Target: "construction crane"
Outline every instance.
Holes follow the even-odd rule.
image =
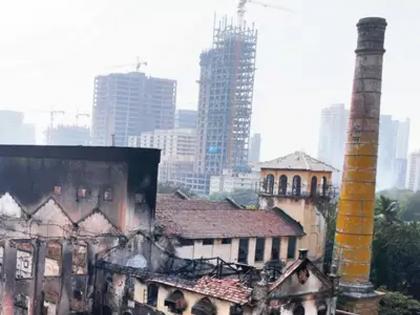
[[[135,67],[137,73],[138,72],[139,72],[142,67],[142,66],[146,66],[149,64],[145,61],[141,61],[139,57],[136,57],[137,60],[136,63],[128,64],[113,66],[110,68],[114,68],[131,67]]]
[[[238,21],[239,25],[243,25],[244,18],[246,11],[246,6],[249,2],[250,3],[262,6],[268,8],[276,9],[279,10],[291,13],[295,12],[294,11],[286,7],[278,5],[272,4],[267,3],[256,0],[239,0],[237,11]]]
[[[79,118],[82,117],[88,117],[86,118],[90,117],[90,114],[86,113],[78,113],[75,115],[76,119],[76,125],[79,126]]]

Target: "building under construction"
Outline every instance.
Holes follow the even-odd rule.
[[[197,171],[202,174],[221,174],[223,169],[241,170],[247,166],[248,158],[248,145],[250,133],[255,67],[257,32],[253,26],[249,27],[244,23],[236,25],[225,18],[214,25],[213,40],[212,48],[202,53],[200,57],[201,75],[200,73],[198,132],[199,145],[197,153]]]

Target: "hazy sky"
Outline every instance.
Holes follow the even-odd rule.
[[[145,73],[178,80],[178,108],[196,108],[198,96],[199,53],[211,44],[212,29],[214,14],[235,16],[237,0],[37,0],[15,0],[0,2],[0,109],[14,109],[28,112],[28,121],[49,121],[47,111],[53,108],[74,112],[91,112],[94,75],[115,71],[123,71],[131,68],[112,68],[117,65],[134,63],[137,56],[148,62]],[[343,102],[349,105],[354,65],[354,50],[356,43],[356,24],[359,18],[367,16],[382,16],[388,20],[383,82],[382,113],[395,115],[399,118],[410,117],[412,121],[411,138],[411,150],[420,148],[420,92],[419,85],[420,61],[419,18],[420,0],[356,0],[348,1],[326,0],[259,0],[289,7],[295,10],[293,14],[252,4],[248,5],[247,20],[255,23],[259,31],[253,121],[253,131],[261,132],[263,138],[262,157],[267,160],[300,148],[316,155],[320,109],[332,103]]]

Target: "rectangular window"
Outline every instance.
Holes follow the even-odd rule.
[[[193,246],[194,244],[194,240],[189,239],[185,239],[181,238],[180,240],[179,238],[179,245],[182,246]]]
[[[289,237],[288,241],[288,245],[287,258],[290,259],[295,259],[296,245],[296,237]]]
[[[271,256],[271,260],[276,261],[278,261],[280,258],[280,238],[277,237],[272,239],[272,245]]]
[[[265,239],[263,238],[257,238],[256,241],[255,256],[255,260],[256,262],[260,262],[264,260],[264,255]]]
[[[231,244],[232,240],[231,238],[223,238],[221,243],[224,244]]]
[[[213,245],[214,241],[213,239],[203,239],[203,245]]]
[[[239,246],[238,258],[238,262],[241,263],[247,264],[248,260],[248,254],[249,240],[247,239],[240,239]]]

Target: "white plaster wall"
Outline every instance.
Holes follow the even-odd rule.
[[[101,213],[99,212],[95,212],[89,216],[79,223],[79,228],[81,236],[82,235],[98,235],[103,234],[110,233],[114,232],[114,228],[107,218]]]
[[[39,235],[52,237],[53,236],[60,237],[64,236],[72,230],[72,223],[69,218],[65,215],[63,211],[57,203],[52,199],[50,199],[34,213],[31,222],[31,232]]]
[[[256,242],[256,238],[250,238],[249,240],[248,257],[248,264],[250,265],[254,265],[255,263],[255,254]]]
[[[229,262],[232,255],[231,256],[232,248],[232,244],[222,244],[222,240],[218,239],[219,240],[215,240],[213,248],[213,257],[219,257],[225,261]]]
[[[237,238],[233,239],[232,238],[231,251],[230,262],[236,262],[238,261],[239,247],[239,239]]]
[[[147,286],[143,283],[137,279],[135,279],[134,288],[134,301],[141,304],[146,304],[147,302]]]
[[[271,238],[266,238],[265,240],[264,257],[264,261],[267,262],[271,260],[272,244],[272,238],[270,237]]]
[[[176,255],[182,258],[189,259],[193,259],[194,257],[194,246],[180,246],[176,248]]]
[[[203,245],[203,244],[202,240],[197,240],[195,241],[194,242],[194,258],[209,258],[213,257],[213,245]]]
[[[9,217],[20,218],[22,215],[22,210],[20,206],[17,203],[11,196],[10,194],[6,192],[0,199],[0,216],[5,216]]]

